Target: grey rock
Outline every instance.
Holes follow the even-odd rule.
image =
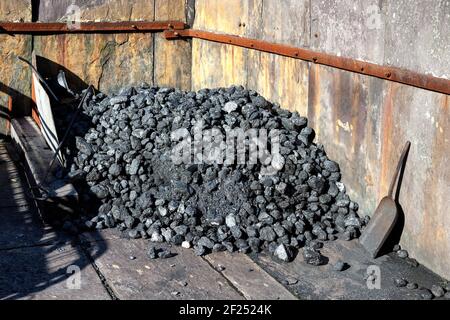
[[[109,192],[107,188],[101,185],[96,185],[90,188],[91,191],[97,198],[102,199],[106,198],[109,194]]]
[[[198,245],[201,246],[205,247],[209,249],[212,249],[214,245],[214,242],[209,239],[210,238],[205,237],[201,237],[199,241],[198,240]]]
[[[120,175],[122,169],[121,166],[115,163],[110,166],[108,172],[109,170],[109,174],[110,174],[114,177],[116,177]]]
[[[405,279],[401,278],[396,278],[395,280],[394,278],[394,283],[396,287],[406,287],[408,283],[409,282]]]
[[[158,257],[162,259],[166,259],[171,258],[175,256],[176,255],[169,250],[165,249],[160,249],[158,253]]]
[[[439,298],[440,297],[444,296],[445,292],[445,291],[441,286],[437,285],[433,285],[431,288],[431,291],[434,296]]]
[[[231,102],[227,102],[223,108],[223,111],[227,112],[225,113],[230,113],[237,110],[238,108],[238,104],[235,102],[233,101],[229,101]]]
[[[421,298],[424,300],[431,300],[435,297],[434,296],[431,291],[425,288],[423,289],[421,289],[419,293]]]
[[[408,283],[406,287],[408,288],[406,289],[413,290],[414,290],[418,288],[418,285],[415,283]]]
[[[405,250],[401,250],[397,251],[397,256],[402,259],[406,259],[408,256],[408,252]]]
[[[333,266],[333,270],[338,272],[342,271],[348,266],[345,262],[339,261],[337,261]]]
[[[156,249],[154,247],[150,247],[147,252],[147,256],[151,259],[155,259],[158,258],[158,254]]]
[[[194,253],[198,256],[202,256],[206,254],[206,248],[201,245],[195,245],[194,248]]]
[[[263,240],[268,241],[270,242],[275,240],[276,238],[276,234],[272,228],[268,226],[261,229],[260,230],[260,238]]]
[[[284,245],[285,244],[280,244],[276,249],[274,253],[275,256],[279,259],[285,262],[291,262],[293,259],[293,255],[292,251],[289,247]]]
[[[230,214],[226,216],[225,222],[227,226],[227,227],[231,228],[236,226],[237,225],[236,218],[234,214]]]
[[[316,251],[310,248],[307,248],[307,247],[303,249],[303,253],[304,261],[308,264],[316,266],[319,266],[325,264],[326,261],[324,256],[321,255],[319,251]]]
[[[76,137],[76,146],[79,151],[83,154],[87,156],[91,156],[93,152],[91,145],[84,140],[84,139],[80,137]]]

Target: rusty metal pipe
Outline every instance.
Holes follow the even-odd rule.
[[[260,51],[276,54],[344,70],[375,77],[416,87],[449,95],[450,93],[450,80],[433,76],[395,67],[385,66],[353,59],[328,54],[314,51],[308,49],[300,48],[253,39],[231,35],[214,33],[205,31],[190,29],[185,30],[169,31],[164,32],[166,39],[171,40],[186,38],[194,38],[247,48]]]
[[[173,30],[184,29],[186,26],[184,22],[176,21],[154,21],[150,22],[144,21],[124,21],[122,22],[81,22],[78,28],[69,27],[67,23],[56,22],[46,23],[35,22],[29,23],[20,23],[0,22],[0,33],[12,34],[49,34],[72,33],[96,33],[133,32],[160,32],[166,30]]]

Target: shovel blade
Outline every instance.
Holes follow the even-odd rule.
[[[386,197],[381,200],[372,218],[362,233],[359,239],[360,242],[367,252],[371,254],[372,258],[376,258],[393,229],[398,219],[398,209],[394,200],[390,197]]]

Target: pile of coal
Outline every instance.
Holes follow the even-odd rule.
[[[72,131],[71,140],[64,152],[69,165],[67,175],[79,190],[85,214],[80,220],[86,227],[99,229],[116,227],[132,238],[147,238],[154,242],[166,242],[188,248],[192,247],[198,255],[224,250],[248,253],[267,250],[285,262],[292,260],[296,248],[308,246],[305,256],[309,263],[319,265],[324,263],[316,242],[334,240],[338,237],[348,240],[358,237],[369,217],[361,218],[357,215],[358,205],[350,199],[342,182],[339,165],[328,158],[322,145],[313,143],[315,135],[306,118],[281,108],[253,91],[237,86],[215,89],[204,89],[197,92],[186,92],[171,88],[150,87],[144,84],[138,87],[124,89],[116,95],[108,96],[100,93],[89,97]],[[254,129],[279,130],[279,153],[273,156],[266,154],[264,159],[256,163],[224,163],[195,161],[196,153],[192,157],[192,162],[180,163],[173,161],[173,152],[180,140],[173,140],[173,133],[182,128],[191,136],[194,146],[197,123],[202,123],[203,132],[208,129],[218,130],[225,136],[227,131],[235,129]],[[269,175],[265,169],[270,165],[274,169]],[[249,146],[250,137],[245,137],[245,147]],[[268,138],[268,151],[274,146]]]

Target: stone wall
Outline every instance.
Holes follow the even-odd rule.
[[[16,58],[21,56],[30,60],[31,54],[31,37],[24,35],[17,35],[13,36],[4,34],[0,34],[0,51],[1,55],[0,72],[0,139],[9,132],[8,124],[11,113],[8,107],[8,101],[10,96],[13,100],[15,107],[13,111],[14,115],[26,114],[30,112],[30,99],[29,101],[31,87],[30,82],[31,73],[29,68]],[[30,23],[32,14],[31,9],[31,1],[27,0],[19,0],[17,1],[0,1],[0,21],[17,22],[21,21]]]
[[[125,85],[135,85],[145,81],[150,84],[169,85],[180,87],[186,89],[190,88],[190,43],[169,43],[164,40],[161,33],[137,33],[135,34],[90,34],[43,36],[35,37],[35,48],[37,55],[44,57],[66,68],[85,84],[94,84],[96,88],[106,93],[112,92]],[[128,0],[124,1],[110,0],[78,0],[73,2],[81,8],[81,21],[134,21],[141,20],[150,21],[173,20],[185,21],[185,0]],[[65,20],[66,7],[74,1],[41,0],[39,7],[39,21],[51,22]]]
[[[0,52],[5,58],[0,65],[0,134],[6,134],[8,130],[8,96],[13,95],[16,115],[30,114],[30,106],[31,74],[29,68],[17,60],[17,56],[23,56],[30,60],[32,50],[36,51],[38,66],[45,76],[55,76],[59,70],[64,70],[70,83],[79,90],[92,84],[99,90],[109,93],[127,85],[132,86],[143,82],[165,86],[174,86],[189,90],[191,86],[191,45],[189,41],[169,42],[164,39],[161,33],[143,33],[127,34],[120,34],[69,34],[34,36],[18,36],[0,35]],[[173,20],[186,21],[186,8],[184,0],[53,0],[33,1],[33,11],[30,0],[0,1],[0,21],[31,21],[33,12],[36,21],[41,22],[65,21],[68,6],[75,3],[81,10],[81,21],[132,21],[141,20],[150,21]]]

